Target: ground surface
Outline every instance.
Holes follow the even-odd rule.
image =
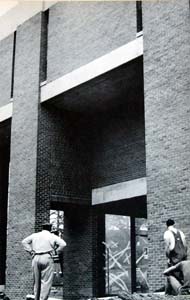
[[[190,295],[172,296],[166,296],[162,294],[131,294],[133,295],[127,294],[123,294],[121,295],[116,297],[98,298],[93,298],[88,300],[100,300],[98,299],[105,300],[103,299],[108,300],[190,300]]]

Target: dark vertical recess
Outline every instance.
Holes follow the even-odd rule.
[[[131,289],[133,294],[136,290],[136,237],[135,222],[135,218],[133,217],[131,217]]]
[[[0,146],[0,285],[4,285],[6,280],[6,255],[7,235],[7,217],[8,195],[8,190],[9,172],[10,150],[10,128],[11,124],[10,120],[0,123],[0,137],[1,141]]]
[[[100,297],[105,296],[105,267],[105,255],[104,257],[105,251],[105,246],[103,242],[105,242],[105,215],[104,213],[100,214],[102,213],[96,214],[98,213],[94,212],[94,219],[96,224],[94,229],[93,240],[93,295],[97,297]]]
[[[49,10],[44,11],[46,12],[42,12],[42,19],[41,36],[41,50],[40,67],[40,82],[46,81],[47,77],[47,60],[48,42],[48,33],[49,15]]]
[[[13,98],[14,88],[14,81],[15,65],[15,61],[16,45],[16,31],[14,32],[13,43],[13,47],[12,62],[12,69],[11,84],[11,98]]]
[[[136,1],[136,11],[137,27],[137,33],[143,30],[142,14],[142,1]]]

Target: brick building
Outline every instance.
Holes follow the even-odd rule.
[[[189,226],[190,192],[190,142],[190,103],[189,99],[190,91],[190,12],[188,0],[176,2],[108,2],[40,2],[20,4],[16,3],[0,16],[0,162],[0,225],[0,285],[5,285],[7,294],[13,299],[23,300],[27,293],[32,293],[31,260],[21,247],[21,239],[39,229],[44,221],[49,221],[50,209],[64,211],[64,235],[68,245],[65,249],[63,287],[63,295],[65,300],[73,300],[93,296],[101,296],[105,294],[104,247],[102,243],[105,238],[105,214],[129,216],[131,221],[131,291],[137,290],[136,247],[136,227],[142,218],[148,220],[148,259],[149,264],[148,275],[149,290],[153,291],[165,283],[162,273],[166,263],[163,240],[166,219],[171,216],[176,220],[176,224],[184,231],[190,244]]]

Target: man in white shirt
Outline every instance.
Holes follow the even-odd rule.
[[[174,224],[175,224],[174,220],[170,219],[166,220],[167,229],[164,234],[164,238],[165,244],[166,255],[168,259],[168,267],[174,266],[180,262],[183,261],[187,260],[187,246],[185,236],[183,232],[182,231],[175,228]],[[171,294],[172,292],[170,288],[171,286],[170,282],[170,278],[168,278],[168,281],[166,287],[166,294]],[[173,274],[176,278],[177,280],[181,280],[181,274],[177,269]]]
[[[170,219],[169,219],[166,221],[167,229],[164,234],[165,247],[166,253],[167,258],[168,256],[169,262],[168,260],[169,266],[171,266],[176,264],[179,262],[187,259],[187,246],[185,237],[184,233],[180,230],[176,229],[174,225],[175,224],[174,220]]]
[[[66,246],[66,242],[62,239],[55,235],[51,233],[51,224],[44,224],[42,232],[35,233],[25,238],[22,242],[24,249],[32,255],[32,267],[34,279],[34,288],[35,300],[47,300],[50,292],[53,281],[54,269],[54,264],[52,255],[55,250],[59,254],[63,252],[63,248]]]

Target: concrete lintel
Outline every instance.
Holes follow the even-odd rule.
[[[0,122],[2,122],[12,117],[13,105],[13,103],[10,103],[1,107],[0,108]]]
[[[142,177],[144,178],[134,179],[136,180],[127,181],[116,184],[111,185],[100,188],[94,189],[92,191],[92,205],[93,205],[110,202],[119,200],[132,198],[146,195],[147,193],[147,186],[146,177]]]
[[[143,55],[143,37],[139,37],[123,46],[122,46],[99,58],[57,79],[41,87],[41,102],[46,101],[71,89],[92,79],[105,73],[113,69],[134,59],[142,55]]]

